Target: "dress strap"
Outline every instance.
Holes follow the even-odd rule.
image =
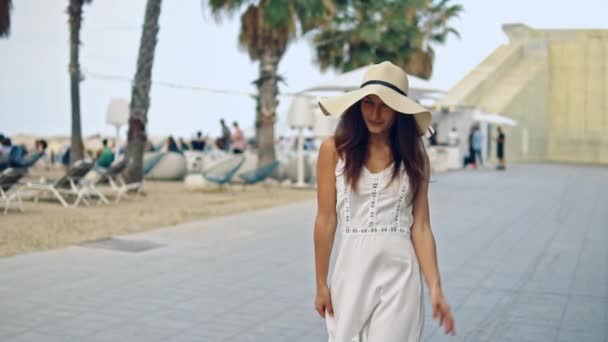
[[[345,162],[340,158],[338,158],[338,162],[336,164],[335,173],[336,178],[344,173]]]
[[[349,198],[348,187],[347,181],[345,176],[341,176],[343,184],[342,188],[343,188],[344,211],[345,229],[346,233],[349,233],[351,230],[351,211]]]
[[[404,204],[409,186],[407,174],[404,169],[399,174],[400,184],[400,189],[399,198],[395,209],[393,223],[393,231],[397,231],[400,227],[401,219],[401,208]]]

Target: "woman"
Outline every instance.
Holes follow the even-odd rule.
[[[429,128],[431,113],[407,97],[408,85],[406,72],[386,61],[368,68],[360,89],[335,97],[321,100],[319,104],[324,114],[341,116],[335,136],[324,141],[320,149],[317,166],[318,206],[314,232],[317,288],[315,308],[326,321],[330,341],[341,342],[360,341],[405,342],[420,341],[423,327],[423,310],[421,269],[426,280],[434,317],[445,326],[446,333],[454,335],[454,322],[447,302],[443,295],[437,264],[434,239],[430,226],[427,193],[430,167],[421,137]],[[330,256],[337,226],[342,232],[341,244],[330,285],[327,280]]]

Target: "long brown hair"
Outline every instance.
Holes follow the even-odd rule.
[[[425,175],[426,151],[422,140],[419,134],[414,116],[397,113],[390,130],[389,142],[394,164],[392,180],[397,178],[403,165],[407,174],[412,192],[410,203],[416,198]],[[360,102],[357,102],[342,115],[334,135],[335,143],[338,155],[345,161],[344,171],[347,182],[356,192],[358,182],[365,162],[368,157],[369,132],[363,119],[360,107]]]

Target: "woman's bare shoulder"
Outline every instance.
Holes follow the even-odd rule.
[[[326,158],[330,158],[336,160],[338,159],[338,151],[336,148],[336,142],[333,136],[328,138],[324,139],[319,150],[319,158],[323,157]]]
[[[335,167],[338,160],[338,155],[334,137],[329,137],[324,139],[320,147],[319,154],[319,163],[325,166],[329,166],[333,165]]]
[[[326,153],[330,152],[337,155],[337,151],[335,143],[335,139],[333,136],[327,138],[322,141],[320,149],[320,152],[324,151]]]

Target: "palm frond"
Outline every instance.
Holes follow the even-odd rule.
[[[255,1],[251,0],[209,0],[207,1],[203,1],[203,12],[209,11],[213,17],[216,22],[221,22],[222,17],[233,18],[233,16],[240,13],[244,5],[251,4]]]
[[[450,33],[454,34],[457,38],[461,39],[461,36],[459,32],[455,29],[450,27],[446,29],[446,34],[449,33]]]
[[[301,28],[302,34],[309,32],[314,29],[321,26],[327,25],[336,11],[336,7],[331,0],[297,0],[293,2],[294,11]]]
[[[428,79],[432,73],[432,66],[434,58],[434,51],[428,43],[445,44],[450,33],[459,36],[457,31],[448,27],[448,23],[462,11],[462,5],[452,5],[451,0],[412,0],[406,1],[384,0],[371,1],[367,0],[342,0],[334,1],[336,13],[329,24],[319,28],[312,39],[316,52],[315,60],[321,69],[333,68],[345,71],[371,63],[376,63],[382,60],[389,60],[405,68],[409,73]]]
[[[284,28],[294,26],[294,19],[292,15],[292,11],[291,6],[286,5],[284,0],[267,0],[261,2],[258,6],[260,9],[263,16],[264,22],[266,26],[274,28]]]

